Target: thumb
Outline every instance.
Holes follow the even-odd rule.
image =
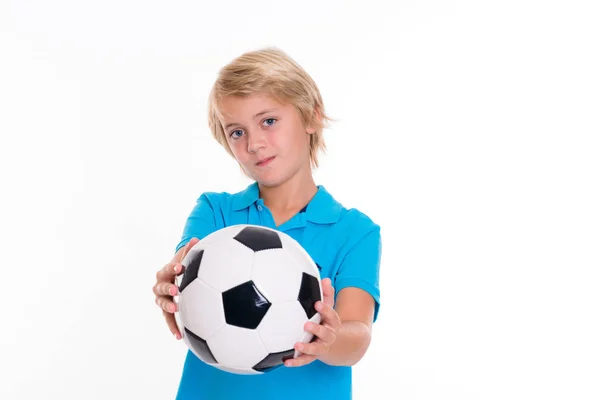
[[[179,262],[182,262],[185,257],[194,245],[198,243],[200,241],[199,239],[194,237],[186,244],[179,260]]]

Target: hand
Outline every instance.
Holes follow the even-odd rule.
[[[323,295],[323,301],[319,301],[315,303],[315,308],[321,315],[321,324],[316,324],[308,321],[305,325],[305,330],[313,334],[315,337],[311,343],[296,343],[295,349],[303,354],[294,359],[290,359],[285,362],[285,366],[292,367],[296,367],[306,365],[312,362],[328,352],[330,348],[336,339],[336,335],[341,326],[340,317],[334,309],[334,290],[329,278],[322,279]]]
[[[177,325],[174,314],[177,310],[177,305],[173,302],[173,298],[178,292],[178,288],[175,284],[175,277],[183,272],[183,267],[181,262],[189,251],[200,239],[192,238],[186,245],[176,253],[172,261],[159,270],[156,276],[156,283],[153,287],[153,293],[156,295],[155,302],[162,310],[163,315],[170,330],[177,340],[182,338]]]

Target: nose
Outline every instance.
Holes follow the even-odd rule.
[[[251,132],[247,132],[248,142],[247,140],[248,146],[248,153],[255,153],[262,148],[266,147],[266,137],[265,133],[260,130],[255,130]]]

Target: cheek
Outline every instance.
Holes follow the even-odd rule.
[[[230,150],[231,150],[236,159],[241,160],[245,158],[246,152],[243,144],[241,140],[237,141],[232,141],[228,142]]]
[[[273,146],[278,148],[281,150],[287,150],[287,152],[296,152],[300,149],[305,148],[309,148],[309,140],[308,135],[303,132],[297,131],[299,132],[291,132],[287,135],[276,135],[272,136],[270,141]]]

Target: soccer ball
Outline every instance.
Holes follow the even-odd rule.
[[[298,242],[285,233],[270,228],[253,225],[233,225],[213,232],[194,245],[182,261],[184,272],[176,278],[180,294],[174,298],[178,308],[176,320],[185,343],[194,355],[204,362],[218,369],[237,374],[263,374],[281,366],[287,359],[299,356],[293,345],[298,342],[310,342],[314,336],[303,329],[307,321],[321,323],[321,315],[314,309],[315,302],[322,300],[322,289],[319,271],[314,261]]]

